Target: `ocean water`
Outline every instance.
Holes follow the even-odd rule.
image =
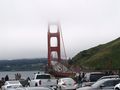
[[[2,71],[4,72],[0,72],[0,81],[1,79],[1,78],[6,76],[7,74],[9,77],[9,79],[15,79],[15,74],[20,73],[21,74],[21,78],[24,79],[26,79],[28,76],[31,80],[32,79],[34,78],[34,74],[40,72],[42,73],[44,71]]]

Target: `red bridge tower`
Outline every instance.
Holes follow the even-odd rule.
[[[60,35],[59,26],[57,24],[57,32],[55,33],[51,33],[50,30],[50,25],[48,25],[48,67],[51,66],[51,62],[52,58],[51,56],[52,52],[56,52],[57,54],[57,61],[60,62],[61,61],[61,57],[60,44]],[[57,46],[51,46],[51,39],[52,37],[57,38]]]

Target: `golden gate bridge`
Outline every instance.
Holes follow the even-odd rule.
[[[57,32],[51,32],[50,27],[52,25],[54,24],[50,24],[48,26],[48,35],[47,33],[48,39],[48,63],[47,70],[48,72],[56,77],[66,77],[75,75],[75,73],[67,68],[67,64],[68,66],[67,62],[67,58],[65,49],[62,33],[62,29],[61,31],[60,25],[56,24],[53,25],[56,25],[57,27]],[[62,39],[63,46],[65,57],[66,60],[64,62],[66,62],[66,64],[64,63],[63,65],[62,61],[63,62],[63,59],[61,57],[61,42],[60,44],[61,40]],[[57,45],[56,46],[52,46],[51,43],[52,43],[51,38],[56,38],[57,40]],[[54,60],[52,53],[52,52],[56,52],[57,56]]]

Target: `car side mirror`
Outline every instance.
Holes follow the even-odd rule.
[[[103,84],[101,85],[100,86],[101,89],[106,86]]]

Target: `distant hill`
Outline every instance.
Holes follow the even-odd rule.
[[[0,60],[0,71],[25,71],[40,70],[44,70],[47,63],[47,58],[37,58],[33,59],[23,59],[9,60]]]
[[[87,69],[120,69],[120,38],[117,38],[117,39],[105,44],[97,46],[98,47],[91,48],[87,50],[85,50],[79,53],[74,57],[73,56],[71,63],[72,61],[72,64],[81,66],[82,68]]]

